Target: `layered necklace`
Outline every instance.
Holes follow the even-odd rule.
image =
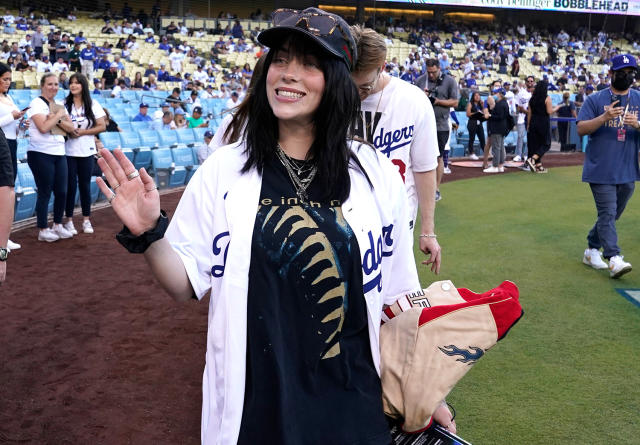
[[[301,203],[308,203],[309,199],[308,198],[307,189],[311,183],[317,172],[317,166],[314,162],[302,161],[288,157],[278,142],[276,151],[278,158],[286,170],[294,186],[297,195]]]

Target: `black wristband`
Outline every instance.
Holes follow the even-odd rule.
[[[165,211],[161,209],[161,214],[157,221],[156,227],[138,236],[133,235],[127,227],[123,225],[123,228],[116,236],[117,241],[131,253],[144,253],[151,244],[159,239],[163,238],[168,226],[169,221]]]

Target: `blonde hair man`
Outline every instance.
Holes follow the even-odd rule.
[[[422,264],[431,264],[431,270],[438,274],[441,260],[441,249],[437,241],[434,229],[434,216],[436,185],[436,170],[438,163],[438,149],[435,118],[432,106],[426,95],[418,88],[386,73],[386,45],[383,37],[373,30],[356,25],[351,27],[357,46],[358,60],[353,72],[352,77],[358,89],[362,103],[361,112],[355,127],[355,134],[371,143],[379,150],[386,154],[396,166],[405,183],[410,205],[410,226],[413,227],[417,214],[417,209],[420,208],[420,250],[430,257]]]

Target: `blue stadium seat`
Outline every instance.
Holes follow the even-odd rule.
[[[150,128],[150,121],[132,121],[131,124],[132,129],[135,131],[145,130],[149,130]],[[137,113],[133,116],[137,115]]]
[[[130,107],[124,109],[124,113],[128,118],[128,120],[132,120],[139,112],[139,108],[137,107],[134,109]]]
[[[152,130],[147,129],[138,131],[138,133],[140,140],[141,146],[154,148],[159,146],[159,139],[157,134],[158,133]]]
[[[28,138],[18,138],[17,141],[17,160],[26,162],[27,156],[27,149],[29,142]]]
[[[109,110],[113,109],[118,108],[118,104],[123,104],[122,99],[118,98],[114,98],[108,97],[102,100],[104,100],[104,106],[108,108]]]
[[[69,90],[59,89],[54,99],[56,101],[64,101],[69,94]]]
[[[106,148],[111,151],[116,148],[121,147],[121,140],[119,132],[104,132],[99,134],[99,138],[104,146]]]
[[[143,167],[148,169],[148,168],[152,161],[152,152],[158,147],[159,143],[158,136],[156,132],[152,130],[141,130],[137,132],[140,142],[138,148],[134,150],[135,153],[134,164],[137,170]]]
[[[134,103],[138,103],[137,91],[133,90],[124,90],[121,92],[121,96],[124,102],[125,101]]]
[[[179,143],[189,146],[193,146],[196,142],[196,137],[192,129],[181,129],[173,130],[176,134]]]
[[[202,142],[204,141],[204,133],[208,130],[210,130],[210,128],[193,128],[192,130],[194,134],[196,140],[195,144],[198,145]]]
[[[119,125],[124,122],[129,122],[129,117],[121,110],[114,109],[113,111],[109,110],[111,120],[115,122]]]
[[[30,102],[32,98],[30,94],[30,90],[24,89],[10,89],[8,94],[13,98],[14,102],[16,102],[20,100],[25,100]]]
[[[123,131],[118,133],[120,140],[121,146],[129,148],[133,150],[139,148],[141,145],[139,137],[137,132],[133,131]]]
[[[121,148],[122,152],[126,155],[129,160],[133,162],[134,157],[134,153],[132,149],[128,147],[123,147],[120,135],[120,132],[104,132],[99,134],[99,138],[102,142],[105,148],[112,151],[116,148]]]
[[[127,121],[121,121],[119,122],[118,123],[118,127],[123,131],[133,131],[133,129],[131,125],[131,122]]]
[[[15,191],[16,199],[14,213],[14,221],[22,220],[33,216],[37,199],[36,185],[31,171],[26,163],[19,163],[15,187]]]
[[[165,148],[175,147],[179,144],[178,137],[175,130],[158,130],[157,133],[159,140],[159,146]]]
[[[185,174],[184,183],[188,183],[197,168],[194,164],[192,149],[188,147],[179,147],[171,150],[173,158],[174,163],[176,168],[176,176],[178,173],[178,168],[181,167],[185,169]]]
[[[172,158],[171,150],[167,148],[161,148],[151,151],[151,169],[150,171],[154,178],[157,186],[162,189],[170,187],[172,183],[172,177],[174,173],[173,156]],[[182,184],[184,184],[185,175],[183,173],[182,180]]]
[[[198,150],[198,146],[193,146],[191,147],[193,160],[194,165],[196,168],[200,165],[197,154]]]
[[[22,110],[23,109],[29,106],[29,105],[31,101],[30,97],[26,96],[24,97],[19,97],[18,99],[14,99],[14,101],[17,107]]]

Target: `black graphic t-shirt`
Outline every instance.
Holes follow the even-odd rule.
[[[343,216],[339,201],[317,202],[313,198],[319,196],[316,183],[312,183],[308,192],[311,203],[302,205],[298,202],[293,185],[280,161],[275,159],[264,167],[259,208],[253,234],[248,296],[247,372],[244,406],[238,445],[266,444],[373,445],[390,443],[390,433],[382,410],[381,385],[371,356],[359,250],[355,236]]]

